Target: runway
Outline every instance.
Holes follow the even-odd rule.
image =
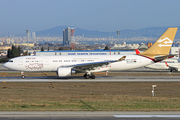
[[[140,112],[134,111],[135,112],[130,111],[126,112],[119,111],[111,112],[113,111],[103,112],[88,112],[84,111],[78,112],[68,112],[70,111],[64,112],[53,112],[45,111],[41,112],[37,111],[33,112],[15,112],[11,111],[13,112],[0,112],[0,119],[11,120],[17,119],[20,120],[37,120],[41,119],[48,120],[61,120],[59,119],[66,120],[132,120],[136,119],[141,120],[147,119],[148,120],[160,120],[164,119],[179,120],[180,118],[180,112],[178,111],[162,111],[146,112],[138,111]],[[21,77],[0,77],[0,82],[51,82],[70,82],[74,83],[83,82],[180,82],[180,76],[176,76],[171,75],[167,76],[96,76],[96,79],[84,79],[84,77],[80,76],[59,77],[46,76],[40,77],[29,77],[27,75],[25,79],[21,79]]]
[[[46,112],[40,112],[36,111],[34,112],[0,112],[0,119],[5,119],[12,120],[17,119],[22,120],[20,119],[27,120],[36,120],[40,119],[49,120],[57,120],[61,119],[66,120],[120,120],[125,119],[132,120],[136,119],[145,120],[143,119],[154,120],[169,119],[178,120],[180,117],[179,113],[178,111],[168,112],[157,112],[159,111],[153,112],[118,112],[120,111],[112,112],[74,112],[50,112],[44,111]]]
[[[0,82],[180,82],[179,76],[97,76],[96,79],[84,79],[84,77],[80,76],[72,76],[68,77],[27,77],[24,79],[23,79],[20,77],[0,77]]]

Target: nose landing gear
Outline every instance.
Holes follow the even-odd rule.
[[[21,78],[24,79],[25,77],[24,72],[21,72]]]

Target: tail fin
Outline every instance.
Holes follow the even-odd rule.
[[[165,62],[166,66],[168,67],[170,66],[166,63],[168,62]]]
[[[170,50],[175,36],[178,28],[176,27],[172,28],[168,28],[161,36],[150,48],[143,52],[138,55],[141,55],[146,56],[152,58],[153,58],[158,55],[162,56],[169,55]]]
[[[140,51],[137,49],[135,49],[136,54],[140,54]]]

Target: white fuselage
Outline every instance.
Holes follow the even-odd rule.
[[[85,55],[79,56],[73,56],[69,55],[67,56],[27,56],[17,57],[10,60],[8,61],[10,62],[5,63],[4,66],[10,69],[18,71],[34,71],[32,72],[39,71],[43,71],[41,72],[48,71],[55,72],[60,67],[66,67],[79,64],[84,64],[89,63],[106,61],[113,60],[117,60],[123,56],[125,55],[93,55],[89,56]],[[91,71],[94,72],[103,71],[104,68],[104,71],[119,71],[131,69],[145,66],[151,64],[152,64],[153,61],[145,57],[144,57],[137,55],[126,55],[126,59],[124,61],[116,62],[109,64],[106,66],[97,67],[96,70],[97,71]]]

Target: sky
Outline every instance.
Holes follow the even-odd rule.
[[[92,30],[96,30],[104,32],[113,32],[118,30],[131,29],[135,30],[150,27],[178,26],[180,26],[180,9],[179,4],[180,6],[180,0],[0,0],[0,34],[5,34],[9,33],[18,34],[25,33],[25,30],[30,30],[31,32],[35,31],[39,31],[49,29],[58,26],[76,26],[83,29]]]

